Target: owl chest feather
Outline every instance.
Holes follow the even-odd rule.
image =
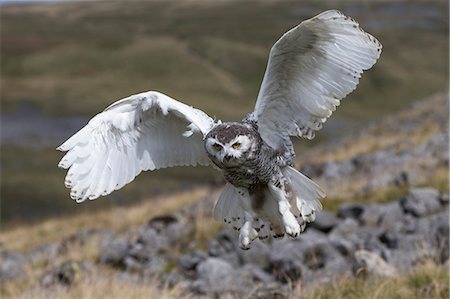
[[[238,166],[232,167],[225,167],[222,169],[226,180],[237,187],[252,188],[257,185],[266,184],[271,181],[274,175],[278,173],[280,169],[276,162],[276,158],[264,148],[262,148],[255,153],[254,157],[245,161]]]

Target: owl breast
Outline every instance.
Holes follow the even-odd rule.
[[[205,148],[211,161],[222,171],[225,178],[228,182],[237,187],[251,188],[256,185],[261,184],[267,184],[275,174],[279,172],[279,163],[277,163],[277,152],[265,144],[261,138],[255,123],[224,123],[217,126],[208,133],[205,139]]]

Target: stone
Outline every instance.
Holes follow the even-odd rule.
[[[61,265],[46,273],[41,277],[40,282],[41,286],[46,287],[50,287],[57,284],[69,286],[79,279],[87,273],[92,272],[94,266],[89,263],[84,261],[77,261],[69,260],[62,263]]]
[[[6,251],[1,254],[0,280],[1,281],[12,280],[16,280],[21,279],[25,277],[27,272],[27,262],[25,256],[20,253],[16,252],[12,252]]]
[[[226,292],[232,291],[236,288],[236,284],[233,267],[228,263],[220,258],[210,257],[198,265],[197,270],[197,278],[190,287],[198,293],[209,294],[220,294]]]
[[[293,298],[289,296],[290,292],[289,291],[288,285],[281,285],[278,283],[269,283],[271,284],[267,284],[261,285],[254,290],[248,298],[251,299],[284,299]]]
[[[263,269],[268,268],[270,264],[270,250],[269,245],[257,239],[252,242],[252,247],[248,250],[239,250],[237,251],[240,261],[244,264],[249,264],[256,265]]]
[[[347,204],[343,204],[338,208],[337,213],[337,217],[342,218],[352,218],[358,220],[359,220],[364,211],[364,206],[360,204],[353,203],[349,203]]]
[[[401,204],[405,212],[411,214],[416,217],[421,217],[438,211],[443,208],[441,208],[440,194],[439,191],[433,188],[414,188],[409,190],[408,194],[401,200]]]
[[[46,244],[35,247],[31,250],[28,252],[27,257],[30,262],[34,264],[37,263],[46,263],[54,261],[59,255],[62,251],[62,247],[60,243],[48,243],[50,244]]]
[[[183,255],[178,259],[178,263],[181,268],[186,271],[192,271],[196,269],[197,265],[207,259],[208,255],[203,252],[197,251],[192,254],[188,255]]]
[[[356,276],[370,276],[391,277],[395,277],[399,275],[397,269],[385,261],[378,255],[372,252],[365,250],[357,250],[354,255],[355,261],[354,268],[354,272]]]
[[[312,228],[316,229],[325,233],[327,233],[331,231],[338,223],[338,218],[333,214],[324,210],[317,213],[316,212],[316,217],[315,221],[309,224],[309,227]]]
[[[378,224],[382,227],[386,229],[390,229],[390,228],[394,227],[397,222],[405,217],[405,215],[401,206],[400,201],[397,200],[392,202],[388,203],[383,206],[384,211],[379,220]]]
[[[156,229],[151,226],[147,226],[143,228],[136,241],[136,243],[141,244],[147,249],[145,250],[154,251],[163,251],[168,250],[171,246],[168,237],[167,231],[162,232],[160,227]]]
[[[125,258],[130,248],[130,245],[128,241],[121,239],[115,239],[105,243],[101,248],[101,250],[99,259],[100,263],[109,264],[119,266],[117,265],[122,265]]]

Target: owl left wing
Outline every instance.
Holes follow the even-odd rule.
[[[382,47],[376,38],[362,30],[354,20],[335,10],[329,10],[303,22],[283,35],[272,47],[267,67],[258,96],[254,113],[257,119],[259,131],[264,141],[274,148],[278,147],[286,141],[289,136],[298,136],[312,139],[315,131],[320,129],[322,125],[346,96],[355,89],[363,71],[371,68],[380,56]]]
[[[68,151],[57,166],[69,169],[64,184],[71,189],[71,197],[79,203],[87,199],[94,199],[102,195],[106,195],[132,181],[141,171],[158,169],[175,166],[194,166],[198,164],[207,165],[209,160],[203,146],[203,136],[214,126],[214,121],[202,111],[186,105],[158,92],[151,91],[133,95],[114,103],[89,121],[89,123],[60,146],[57,150]]]

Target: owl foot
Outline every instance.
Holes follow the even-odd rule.
[[[242,227],[241,228],[239,236],[239,247],[244,250],[246,250],[250,249],[250,245],[253,240],[258,237],[258,233],[252,226],[252,225],[251,221],[246,221]]]
[[[279,204],[279,210],[282,215],[282,220],[285,230],[286,234],[293,238],[295,238],[300,234],[301,230],[301,228],[297,220],[290,210],[289,202],[285,201],[280,201]]]

